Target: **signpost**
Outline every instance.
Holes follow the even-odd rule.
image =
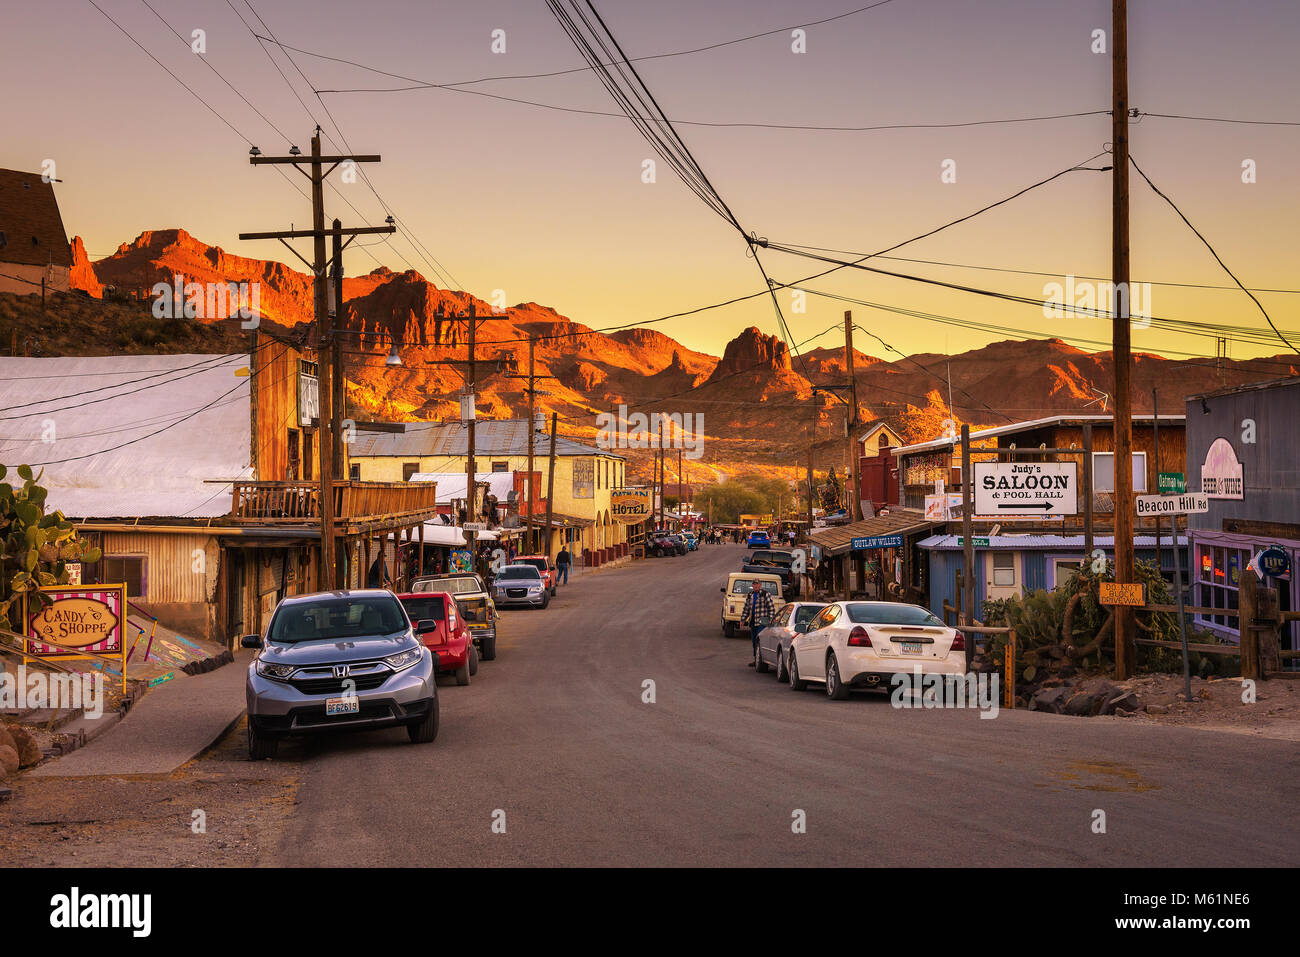
[[[1163,494],[1181,494],[1186,492],[1184,472],[1160,472],[1158,476],[1157,491]]]
[[[1142,517],[1202,513],[1209,512],[1209,497],[1202,493],[1185,493],[1166,495],[1141,495],[1136,497],[1136,515]],[[1177,543],[1175,534],[1175,547]]]
[[[974,510],[976,518],[994,520],[1024,518],[1049,519],[1078,514],[1078,471],[1075,463],[1045,462],[1002,463],[994,462],[978,462],[973,464],[975,497]]]

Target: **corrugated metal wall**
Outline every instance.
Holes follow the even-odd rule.
[[[213,537],[200,534],[137,533],[104,532],[103,551],[108,556],[143,556],[145,560],[144,581],[145,595],[129,597],[144,599],[152,603],[185,603],[210,601],[214,598],[219,564],[219,551]]]
[[[1028,593],[1047,588],[1046,555],[1043,551],[1022,551],[1021,556],[1024,591]]]

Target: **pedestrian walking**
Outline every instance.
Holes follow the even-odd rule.
[[[567,584],[572,557],[566,546],[562,546],[561,550],[556,557],[556,565],[557,583],[561,582]]]
[[[753,668],[757,650],[759,633],[769,624],[775,615],[774,602],[759,580],[755,579],[751,590],[746,596],[741,616],[741,624],[750,628],[751,652],[749,666]]]

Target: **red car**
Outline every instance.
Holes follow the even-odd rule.
[[[536,567],[543,578],[546,590],[554,597],[557,592],[557,580],[555,566],[547,556],[539,555],[528,555],[524,556],[517,556],[511,564],[527,564]]]
[[[435,674],[453,673],[458,685],[469,685],[471,676],[477,672],[478,656],[467,621],[459,612],[454,597],[444,592],[402,593],[396,596],[402,604],[420,639],[435,656]]]

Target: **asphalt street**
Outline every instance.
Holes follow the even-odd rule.
[[[719,587],[740,563],[744,547],[728,545],[575,576],[546,611],[506,611],[496,661],[482,663],[470,687],[440,682],[442,726],[436,743],[412,746],[401,729],[290,742],[282,746],[280,762],[300,775],[299,801],[271,863],[332,866],[581,865],[942,865],[1294,866],[1300,853],[1293,811],[1300,761],[1292,742],[1107,719],[1002,711],[991,721],[974,711],[895,709],[879,691],[834,703],[816,685],[801,694],[748,667],[749,641],[721,637]],[[1095,833],[1096,811],[1105,812],[1105,833]],[[643,702],[646,681],[653,681],[654,703]],[[807,832],[793,831],[801,811]]]

